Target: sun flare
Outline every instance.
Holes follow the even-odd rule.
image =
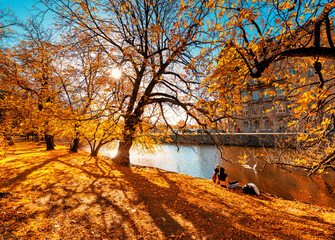
[[[113,68],[111,74],[112,77],[117,79],[121,77],[122,73],[120,69],[118,68]]]

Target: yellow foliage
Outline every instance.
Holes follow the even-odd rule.
[[[136,166],[124,167],[113,163],[108,157],[91,157],[86,153],[71,154],[63,147],[54,151],[41,151],[38,143],[30,142],[19,142],[9,150],[14,153],[11,159],[1,159],[0,164],[0,173],[2,177],[2,194],[0,200],[0,218],[3,229],[1,233],[3,238],[34,239],[132,239],[142,237],[165,240],[173,238],[202,239],[210,236],[219,237],[225,235],[251,238],[255,237],[252,231],[256,225],[262,233],[270,238],[284,238],[290,235],[293,239],[308,235],[308,239],[330,238],[334,232],[329,226],[335,222],[334,210],[296,201],[289,201],[263,193],[256,197],[247,196],[238,189],[227,191],[222,188],[213,187],[213,181],[165,171],[155,168]],[[216,223],[230,219],[231,228],[222,229],[221,225]],[[158,228],[156,223],[163,223],[172,220],[178,224],[161,224]],[[250,224],[238,224],[241,219]],[[318,229],[318,235],[314,237],[315,229]],[[322,222],[314,221],[321,218]],[[17,163],[21,168],[15,168]],[[119,231],[120,228],[128,231]]]
[[[239,163],[244,164],[246,164],[248,157],[245,153],[243,156],[239,156],[240,160],[239,158]]]

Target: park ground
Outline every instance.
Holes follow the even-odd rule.
[[[148,167],[133,166],[125,167],[114,164],[108,157],[90,157],[86,152],[70,153],[65,146],[56,146],[56,150],[46,152],[44,143],[18,141],[15,145],[5,150],[3,142],[0,146],[0,239],[166,239],[277,239],[335,239],[335,209],[282,199],[263,193],[259,196],[245,195],[241,189],[226,190],[220,187],[213,187],[212,181]]]

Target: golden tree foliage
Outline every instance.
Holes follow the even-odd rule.
[[[57,130],[54,125],[57,120],[54,116],[59,107],[57,99],[59,92],[59,86],[56,75],[55,76],[57,49],[51,43],[35,36],[32,32],[31,38],[26,41],[23,41],[14,48],[13,56],[17,69],[17,74],[15,78],[12,82],[13,87],[17,89],[21,92],[20,97],[21,98],[30,105],[29,116],[32,121],[30,126],[36,129],[35,133],[39,134],[45,138],[48,150],[53,149],[53,136]],[[30,125],[24,124],[28,127]]]
[[[122,75],[120,79],[120,87],[115,94],[115,100],[109,105],[117,111],[122,120],[119,125],[121,130],[119,150],[115,160],[125,165],[129,165],[129,151],[139,132],[138,129],[144,129],[144,121],[153,111],[158,118],[163,112],[158,115],[158,111],[176,106],[196,118],[195,105],[196,100],[194,91],[201,81],[194,77],[195,68],[187,68],[192,60],[193,51],[200,45],[202,36],[205,31],[203,27],[203,20],[209,13],[206,3],[202,1],[188,1],[188,3],[177,1],[150,0],[138,1],[129,0],[125,1],[96,1],[78,0],[69,2],[60,0],[43,0],[46,7],[58,16],[58,26],[72,36],[86,34],[91,38],[91,42],[94,46],[99,47],[108,58],[111,70],[115,67],[122,69]],[[158,109],[157,113],[151,109]],[[152,122],[158,122],[155,118]]]
[[[14,144],[12,140],[13,128],[16,126],[18,121],[9,117],[11,115],[7,112],[9,111],[9,107],[6,103],[8,99],[7,95],[9,90],[11,89],[6,86],[5,81],[8,77],[15,75],[15,68],[13,68],[13,63],[11,59],[7,55],[9,50],[4,47],[7,39],[12,36],[13,32],[12,27],[17,24],[17,20],[14,15],[10,9],[4,9],[0,6],[0,43],[1,41],[0,50],[0,108],[0,134],[5,137],[5,139],[9,140],[9,144]]]
[[[222,88],[214,88],[223,98],[223,105],[226,100],[226,91],[242,92],[247,89],[246,85],[249,78],[262,78],[258,81],[267,84],[272,83],[273,79],[284,79],[283,84],[277,82],[273,86],[282,88],[287,100],[292,101],[291,108],[291,121],[288,127],[294,126],[293,131],[303,130],[298,140],[306,151],[302,151],[301,157],[305,160],[299,160],[298,164],[303,166],[312,173],[330,168],[334,169],[334,150],[331,131],[335,125],[333,96],[334,90],[334,75],[333,62],[335,58],[334,35],[334,15],[335,1],[252,1],[246,0],[244,1],[218,1],[214,11],[216,15],[216,20],[208,22],[210,30],[216,33],[216,38],[212,42],[212,47],[220,52],[218,60],[213,63],[214,74],[208,80],[212,86],[216,84]],[[309,82],[298,74],[285,72],[289,65],[295,69],[307,71],[311,67],[314,71],[319,81]],[[230,86],[235,86],[232,90]]]
[[[72,139],[74,146],[82,138],[90,139],[92,145],[101,146],[115,139],[120,141],[116,162],[129,165],[129,151],[134,142],[145,142],[152,141],[150,132],[163,122],[172,129],[168,112],[182,111],[189,117],[194,118],[200,127],[209,128],[224,123],[228,118],[233,120],[237,113],[241,111],[241,103],[245,102],[242,92],[246,90],[250,78],[261,78],[263,83],[270,84],[276,75],[286,81],[273,83],[274,89],[280,89],[287,99],[291,101],[291,125],[293,130],[305,129],[297,139],[307,144],[304,148],[323,157],[315,158],[308,156],[305,166],[312,172],[333,167],[335,156],[330,142],[334,125],[333,87],[334,33],[333,1],[266,1],[256,0],[226,1],[179,1],[149,0],[137,1],[41,0],[47,12],[52,12],[57,18],[56,26],[61,33],[57,44],[51,40],[33,24],[27,30],[29,38],[14,48],[1,61],[10,63],[2,71],[10,89],[6,94],[7,116],[14,118],[15,114],[9,114],[18,103],[25,119],[18,124],[27,132],[33,131],[51,138],[56,134]],[[318,82],[309,82],[298,74],[294,76],[283,67],[278,70],[278,64],[308,69],[312,67],[318,77]],[[115,67],[123,71],[119,79],[115,79],[111,74]],[[270,89],[266,94],[273,96],[277,93]],[[281,107],[280,101],[276,100],[277,108]],[[99,149],[91,148],[95,155]],[[265,111],[270,114],[273,108]],[[52,143],[47,148],[53,149]]]
[[[77,152],[79,145],[79,140],[85,138],[93,148],[91,148],[92,155],[96,155],[101,147],[105,144],[116,139],[116,135],[120,132],[117,130],[120,116],[118,102],[117,100],[122,93],[120,90],[120,83],[111,77],[111,68],[107,56],[101,47],[94,45],[94,41],[86,34],[85,33],[74,36],[63,36],[64,47],[67,41],[75,41],[80,42],[76,45],[71,45],[62,48],[61,68],[58,75],[62,87],[59,95],[59,99],[63,106],[61,110],[62,112],[59,117],[68,127],[63,136],[73,140],[73,144],[78,146],[72,146],[71,151]],[[92,144],[92,140],[100,142],[99,144]]]

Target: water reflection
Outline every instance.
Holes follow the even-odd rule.
[[[219,163],[224,165],[229,175],[231,181],[238,180],[241,185],[250,182],[255,183],[261,190],[289,200],[297,200],[330,207],[335,208],[335,174],[332,173],[320,175],[309,178],[304,172],[298,171],[290,172],[273,165],[267,165],[264,169],[264,164],[255,158],[247,163],[248,166],[242,166],[239,162],[242,156],[246,155],[248,157],[255,156],[261,149],[257,148],[235,147],[224,147],[224,157],[232,162],[222,162],[220,159],[220,152],[213,146],[179,146],[179,150],[175,145],[169,144],[165,144],[160,147],[158,152],[149,154],[143,154],[135,150],[131,152],[130,159],[131,163],[138,165],[149,166],[180,173],[196,177],[211,179],[214,166]],[[112,158],[115,154],[114,150],[102,149],[101,154]]]

